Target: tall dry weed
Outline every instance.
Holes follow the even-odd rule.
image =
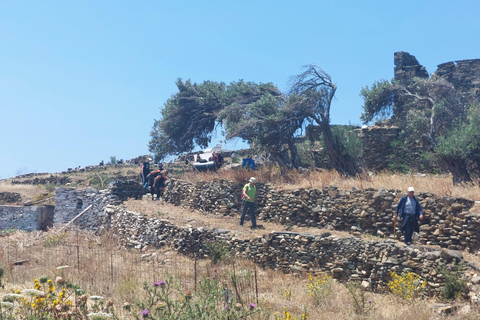
[[[411,186],[415,187],[416,192],[429,192],[439,196],[463,197],[471,199],[476,201],[480,201],[480,181],[458,185],[453,185],[452,179],[450,175],[416,174],[403,174],[387,172],[382,172],[374,174],[365,174],[354,177],[348,177],[340,175],[336,170],[288,170],[283,172],[279,169],[272,166],[262,166],[258,170],[252,171],[241,168],[229,170],[220,170],[216,172],[188,172],[182,175],[181,178],[192,182],[205,181],[211,181],[214,179],[226,179],[239,182],[246,182],[252,176],[256,177],[258,182],[263,183],[268,183],[281,190],[292,190],[300,188],[322,188],[328,186],[337,186],[338,188],[348,190],[354,188],[361,190],[369,188],[379,189],[384,188],[390,190],[398,190],[406,193],[406,189]]]

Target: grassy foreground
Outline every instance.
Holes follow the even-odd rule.
[[[352,319],[437,319],[445,317],[449,319],[476,319],[480,317],[480,311],[465,300],[447,301],[458,308],[452,316],[442,316],[430,308],[436,303],[444,303],[440,298],[425,298],[420,294],[407,300],[393,293],[381,294],[359,291],[354,284],[338,283],[325,274],[287,274],[256,268],[251,262],[230,258],[213,265],[210,259],[193,260],[177,254],[171,249],[136,251],[118,247],[116,239],[112,235],[97,236],[76,230],[58,233],[56,228],[46,232],[1,231],[0,236],[0,263],[3,267],[0,288],[0,297],[36,287],[43,292],[40,297],[28,296],[25,300],[10,302],[18,307],[23,302],[22,308],[12,313],[7,300],[2,306],[5,319],[93,319],[97,318],[140,319]],[[220,170],[216,173],[188,172],[177,174],[172,169],[171,176],[193,182],[223,179],[244,182],[251,176],[264,183],[270,183],[280,189],[315,188],[331,185],[344,189],[382,188],[403,190],[412,185],[419,192],[432,192],[439,196],[465,197],[478,201],[480,197],[478,184],[454,186],[448,176],[405,175],[382,173],[354,178],[345,178],[332,171],[292,171],[284,173],[274,167],[261,169],[253,172],[241,169],[231,170]],[[184,223],[187,215],[202,217],[205,221],[212,220],[221,227],[222,220],[202,213],[189,213],[174,209],[160,213],[149,208],[163,219]],[[13,185],[6,180],[0,182],[0,191],[20,192],[25,197],[34,197],[45,192],[45,186]],[[87,186],[93,173],[71,173],[75,178],[74,186],[81,187]],[[105,172],[113,177],[120,175],[136,176],[136,168],[112,168]],[[128,206],[139,208],[139,212],[155,204],[147,200],[129,200]],[[478,264],[478,255],[464,253],[468,260]],[[242,237],[259,236],[258,232],[250,234],[241,234]],[[55,293],[54,297],[46,296]]]

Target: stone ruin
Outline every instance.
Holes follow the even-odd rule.
[[[377,123],[372,126],[357,129],[357,134],[362,141],[364,146],[363,152],[366,168],[367,170],[376,171],[387,169],[386,159],[392,151],[391,142],[397,138],[401,130],[397,127],[386,122],[381,123]],[[452,61],[440,64],[434,74],[450,82],[461,94],[467,103],[472,104],[476,104],[480,103],[480,59]],[[416,57],[406,52],[396,52],[394,55],[394,79],[408,86],[414,77],[425,78],[430,78],[426,68],[419,63]],[[412,157],[419,158],[420,154],[417,151]]]

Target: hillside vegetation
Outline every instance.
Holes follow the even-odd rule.
[[[171,289],[169,296],[172,306],[180,308],[184,299],[191,299],[192,303],[205,298],[202,294],[210,295],[212,312],[223,306],[225,295],[217,286],[237,287],[238,294],[233,294],[237,310],[226,318],[204,312],[204,318],[194,317],[184,319],[403,319],[408,318],[429,319],[476,319],[480,313],[476,307],[465,300],[445,301],[439,297],[429,298],[420,296],[406,299],[393,293],[381,294],[360,291],[357,287],[335,281],[326,274],[311,275],[293,272],[289,274],[256,268],[251,262],[226,258],[213,265],[210,259],[195,260],[177,254],[173,248],[154,249],[150,248],[142,252],[118,247],[115,237],[109,234],[98,236],[75,230],[60,231],[57,227],[46,232],[27,233],[13,230],[2,232],[0,239],[0,262],[4,268],[4,275],[0,284],[0,296],[9,292],[34,288],[34,280],[44,276],[53,281],[59,276],[66,280],[65,285],[57,283],[57,291],[64,288],[73,295],[67,298],[82,307],[82,295],[75,288],[81,288],[91,298],[84,301],[85,313],[75,313],[65,305],[65,310],[60,310],[56,317],[31,319],[82,319],[89,312],[114,312],[118,319],[148,318],[141,315],[151,295],[142,288],[145,280],[152,290],[153,284],[167,281]],[[254,176],[263,183],[269,183],[280,189],[319,188],[333,184],[341,189],[357,188],[363,190],[370,188],[403,190],[412,185],[420,192],[431,192],[438,195],[464,197],[480,201],[479,190],[475,185],[453,185],[450,177],[441,175],[393,174],[383,173],[352,178],[341,177],[337,172],[323,170],[282,172],[277,168],[264,166],[255,172],[239,168],[202,173],[190,170],[178,170],[179,166],[166,163],[165,167],[173,177],[194,182],[221,179],[243,182]],[[40,175],[0,181],[0,192],[15,192],[21,194],[20,204],[53,195],[55,186],[65,186],[78,188],[106,186],[111,179],[138,179],[139,168],[135,166],[108,166],[87,171]],[[129,210],[184,226],[227,229],[244,239],[260,236],[265,233],[284,230],[285,226],[261,221],[265,229],[238,228],[238,217],[213,215],[203,212],[191,211],[160,201],[153,201],[147,196],[140,200],[129,199],[123,205]],[[53,181],[67,176],[69,180],[65,185],[52,183],[32,185],[32,179],[56,177]],[[179,319],[153,316],[151,308],[166,308],[166,301],[159,300],[149,308],[151,319]],[[288,231],[315,234],[325,231],[321,229],[293,227]],[[480,266],[480,260],[476,255],[463,252],[467,260]],[[441,316],[442,308],[453,315]],[[328,230],[341,236],[349,234]],[[367,239],[377,241],[375,237],[364,235]],[[68,264],[68,269],[57,269]],[[200,289],[200,283],[209,285]],[[52,300],[44,308],[51,307]],[[232,278],[239,281],[232,284]],[[443,307],[437,304],[447,302]]]

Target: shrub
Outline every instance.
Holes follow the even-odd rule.
[[[283,317],[278,316],[276,313],[274,314],[275,318],[275,320],[296,320],[296,318],[288,311],[286,307],[284,307],[283,313]],[[304,312],[301,316],[300,320],[307,320],[308,318],[308,313],[306,307],[304,307]]]
[[[115,178],[108,176],[108,174],[104,173],[99,174],[95,173],[94,175],[89,177],[88,180],[89,184],[94,188],[101,190],[105,189],[108,184]]]
[[[84,295],[84,291],[77,285],[67,281],[64,281],[61,277],[57,277],[56,284],[46,276],[43,276],[39,279],[34,279],[34,288],[21,290],[11,290],[12,294],[7,294],[3,296],[3,303],[7,302],[11,304],[5,319],[26,319],[39,320],[62,319],[81,319],[92,318],[87,306],[87,302],[88,296]],[[90,307],[90,311],[105,315],[108,318],[113,318],[113,304],[110,300],[105,307],[102,303],[95,302]],[[106,319],[105,316],[99,318],[95,314],[94,319]]]
[[[137,303],[137,308],[133,312],[136,319],[147,318],[169,320],[183,319],[188,320],[203,320],[252,319],[261,319],[264,312],[252,302],[245,306],[234,299],[234,295],[228,297],[225,293],[225,289],[217,279],[212,279],[205,277],[200,281],[200,287],[197,291],[193,293],[189,290],[182,287],[177,279],[166,272],[164,281],[154,282],[152,286],[145,282],[144,287],[147,296],[144,300]]]
[[[0,288],[4,288],[4,286],[2,282],[2,278],[4,275],[4,269],[3,264],[0,263]]]
[[[437,268],[437,272],[443,275],[444,285],[441,289],[441,294],[444,299],[448,300],[458,298],[460,298],[462,290],[465,288],[466,282],[463,278],[461,272],[464,266],[463,262],[460,262],[458,265],[450,267],[451,266],[444,266]]]
[[[50,193],[52,193],[53,192],[55,188],[55,184],[51,183],[46,183],[48,184],[44,184],[46,185],[44,186],[46,190]]]
[[[214,265],[218,263],[219,262],[227,260],[231,257],[231,248],[229,244],[224,240],[217,239],[213,240],[207,239],[205,246],[207,247],[211,259],[211,263]]]
[[[314,278],[310,275],[308,275],[309,280],[307,284],[307,288],[310,296],[314,298],[318,306],[321,300],[332,293],[332,277],[327,275],[318,276]]]
[[[43,240],[43,246],[46,247],[52,247],[62,245],[66,243],[67,241],[68,236],[67,233],[63,232],[59,234],[57,234],[47,235]]]
[[[405,300],[413,299],[419,297],[424,290],[426,286],[426,281],[421,281],[418,275],[410,271],[401,275],[397,275],[395,271],[390,272],[392,280],[388,282],[388,286],[392,293],[396,296],[398,296]]]

